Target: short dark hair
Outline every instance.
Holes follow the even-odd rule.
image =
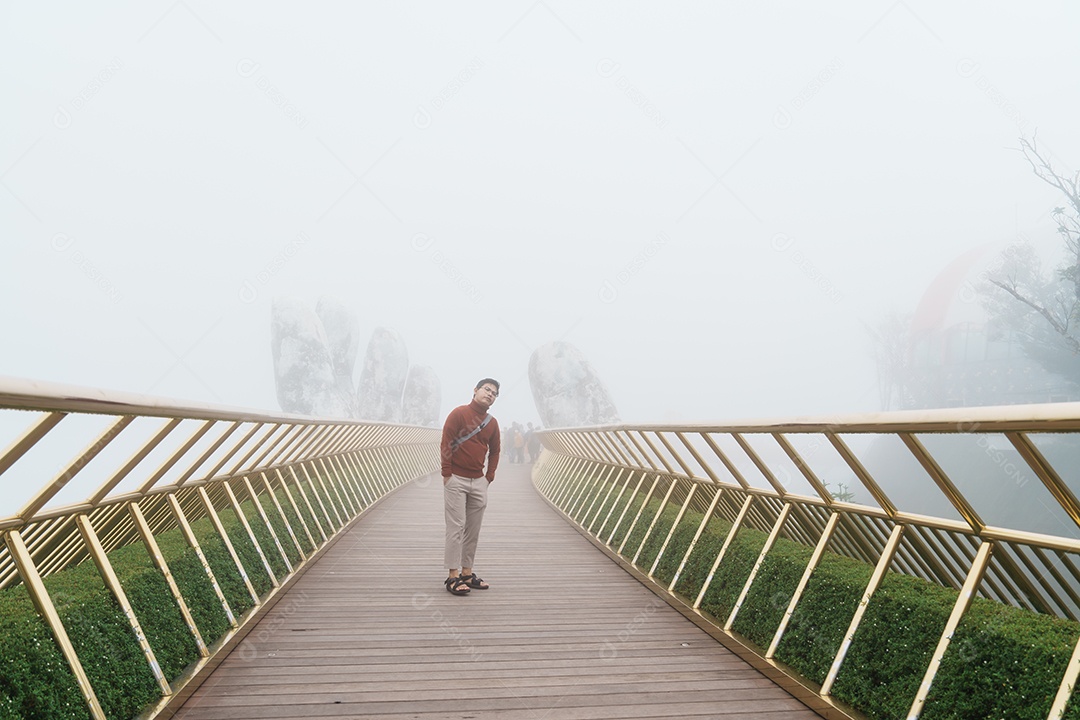
[[[500,389],[500,383],[496,380],[492,378],[482,378],[476,385],[474,389],[476,390],[480,389],[483,385],[488,384],[494,385],[497,391]]]

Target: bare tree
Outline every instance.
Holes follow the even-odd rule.
[[[1061,193],[1067,203],[1053,209],[1051,213],[1064,244],[1065,255],[1062,264],[1047,272],[1033,246],[1023,238],[1006,248],[994,269],[984,276],[978,287],[982,304],[988,314],[987,339],[1011,346],[1018,345],[1030,360],[1064,382],[1043,380],[1016,366],[1008,370],[1017,374],[997,380],[991,392],[1007,391],[1014,394],[1027,383],[1048,383],[1055,393],[1080,394],[1080,172],[1070,175],[1057,171],[1047,153],[1034,137],[1020,139],[1020,150],[1037,177]],[[865,327],[872,342],[873,355],[877,366],[879,396],[882,409],[917,407],[940,402],[940,380],[929,368],[914,362],[912,354],[916,340],[911,333],[911,317],[894,312]]]
[[[911,376],[909,364],[911,314],[904,315],[894,311],[889,313],[872,326],[866,324],[865,329],[870,337],[873,355],[877,368],[879,399],[882,410],[888,410],[910,406],[910,391],[909,384]]]
[[[1049,158],[1037,145],[1037,139],[1034,134],[1031,139],[1020,138],[1021,150],[1036,176],[1062,193],[1068,203],[1068,207],[1057,206],[1052,211],[1052,215],[1058,224],[1057,230],[1062,237],[1067,251],[1068,261],[1059,271],[1063,279],[1072,284],[1074,297],[1080,302],[1080,171],[1073,173],[1070,177],[1055,170]]]
[[[1024,239],[1009,246],[1002,254],[1000,268],[986,279],[990,288],[983,288],[983,305],[999,328],[1007,328],[1019,333],[1026,341],[1062,345],[1074,353],[1080,351],[1080,342],[1074,334],[1073,320],[1077,311],[1077,302],[1072,285],[1061,277],[1061,270],[1048,274],[1043,271],[1041,261],[1032,245]],[[1004,293],[992,291],[996,287]]]
[[[1046,274],[1034,249],[1024,240],[1005,249],[999,270],[988,278],[988,283],[1005,294],[994,291],[984,293],[984,306],[999,325],[1020,333],[1031,356],[1050,370],[1076,377],[1080,372],[1080,338],[1077,333],[1077,322],[1080,318],[1080,172],[1069,175],[1055,169],[1046,151],[1040,148],[1034,135],[1030,139],[1020,138],[1020,150],[1037,177],[1061,192],[1068,204],[1053,208],[1052,214],[1064,243],[1065,259],[1053,272]]]

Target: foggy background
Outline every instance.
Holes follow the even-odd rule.
[[[504,424],[538,420],[527,381],[528,356],[541,343],[564,339],[578,346],[607,385],[624,421],[681,422],[876,411],[879,397],[866,327],[891,310],[912,311],[933,279],[958,256],[988,243],[997,248],[1023,234],[1041,247],[1057,248],[1050,208],[1062,203],[1016,151],[1019,136],[1034,133],[1068,174],[1080,165],[1076,88],[1080,9],[1060,2],[956,4],[905,2],[578,4],[547,0],[475,5],[275,4],[178,2],[0,5],[0,86],[5,105],[0,143],[0,311],[4,327],[0,374],[277,411],[270,343],[270,306],[274,296],[335,297],[359,315],[362,357],[371,329],[386,325],[403,336],[411,363],[432,365],[442,382],[443,412],[469,399],[475,380],[490,375],[504,382],[494,413]]]

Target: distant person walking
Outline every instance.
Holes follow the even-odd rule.
[[[487,498],[488,486],[494,479],[500,456],[501,443],[498,422],[488,411],[498,396],[500,384],[492,378],[483,378],[475,387],[472,401],[451,411],[444,423],[441,446],[441,457],[445,522],[445,565],[448,569],[445,588],[454,595],[466,595],[472,589],[487,590],[488,585],[473,572],[474,559]]]
[[[508,427],[504,434],[503,441],[503,445],[507,450],[508,459],[510,463],[515,463],[513,447],[516,429],[516,422],[512,422]]]
[[[516,421],[513,425],[513,448],[512,450],[513,458],[512,462],[520,464],[524,462],[524,457],[525,443],[524,434],[520,425]]]
[[[541,448],[541,441],[539,435],[540,427],[534,428],[531,422],[528,425],[528,429],[525,434],[527,448],[529,456],[529,463],[535,463]]]

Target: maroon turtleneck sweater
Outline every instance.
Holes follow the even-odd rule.
[[[452,451],[451,446],[455,439],[463,437],[477,428],[487,415],[486,409],[474,400],[467,405],[460,406],[451,411],[444,424],[441,445],[442,477],[448,477],[452,474],[468,478],[477,478],[485,475],[489,482],[493,481],[499,460],[501,447],[499,425],[493,416],[486,426]],[[485,474],[485,456],[487,456],[487,469]]]

